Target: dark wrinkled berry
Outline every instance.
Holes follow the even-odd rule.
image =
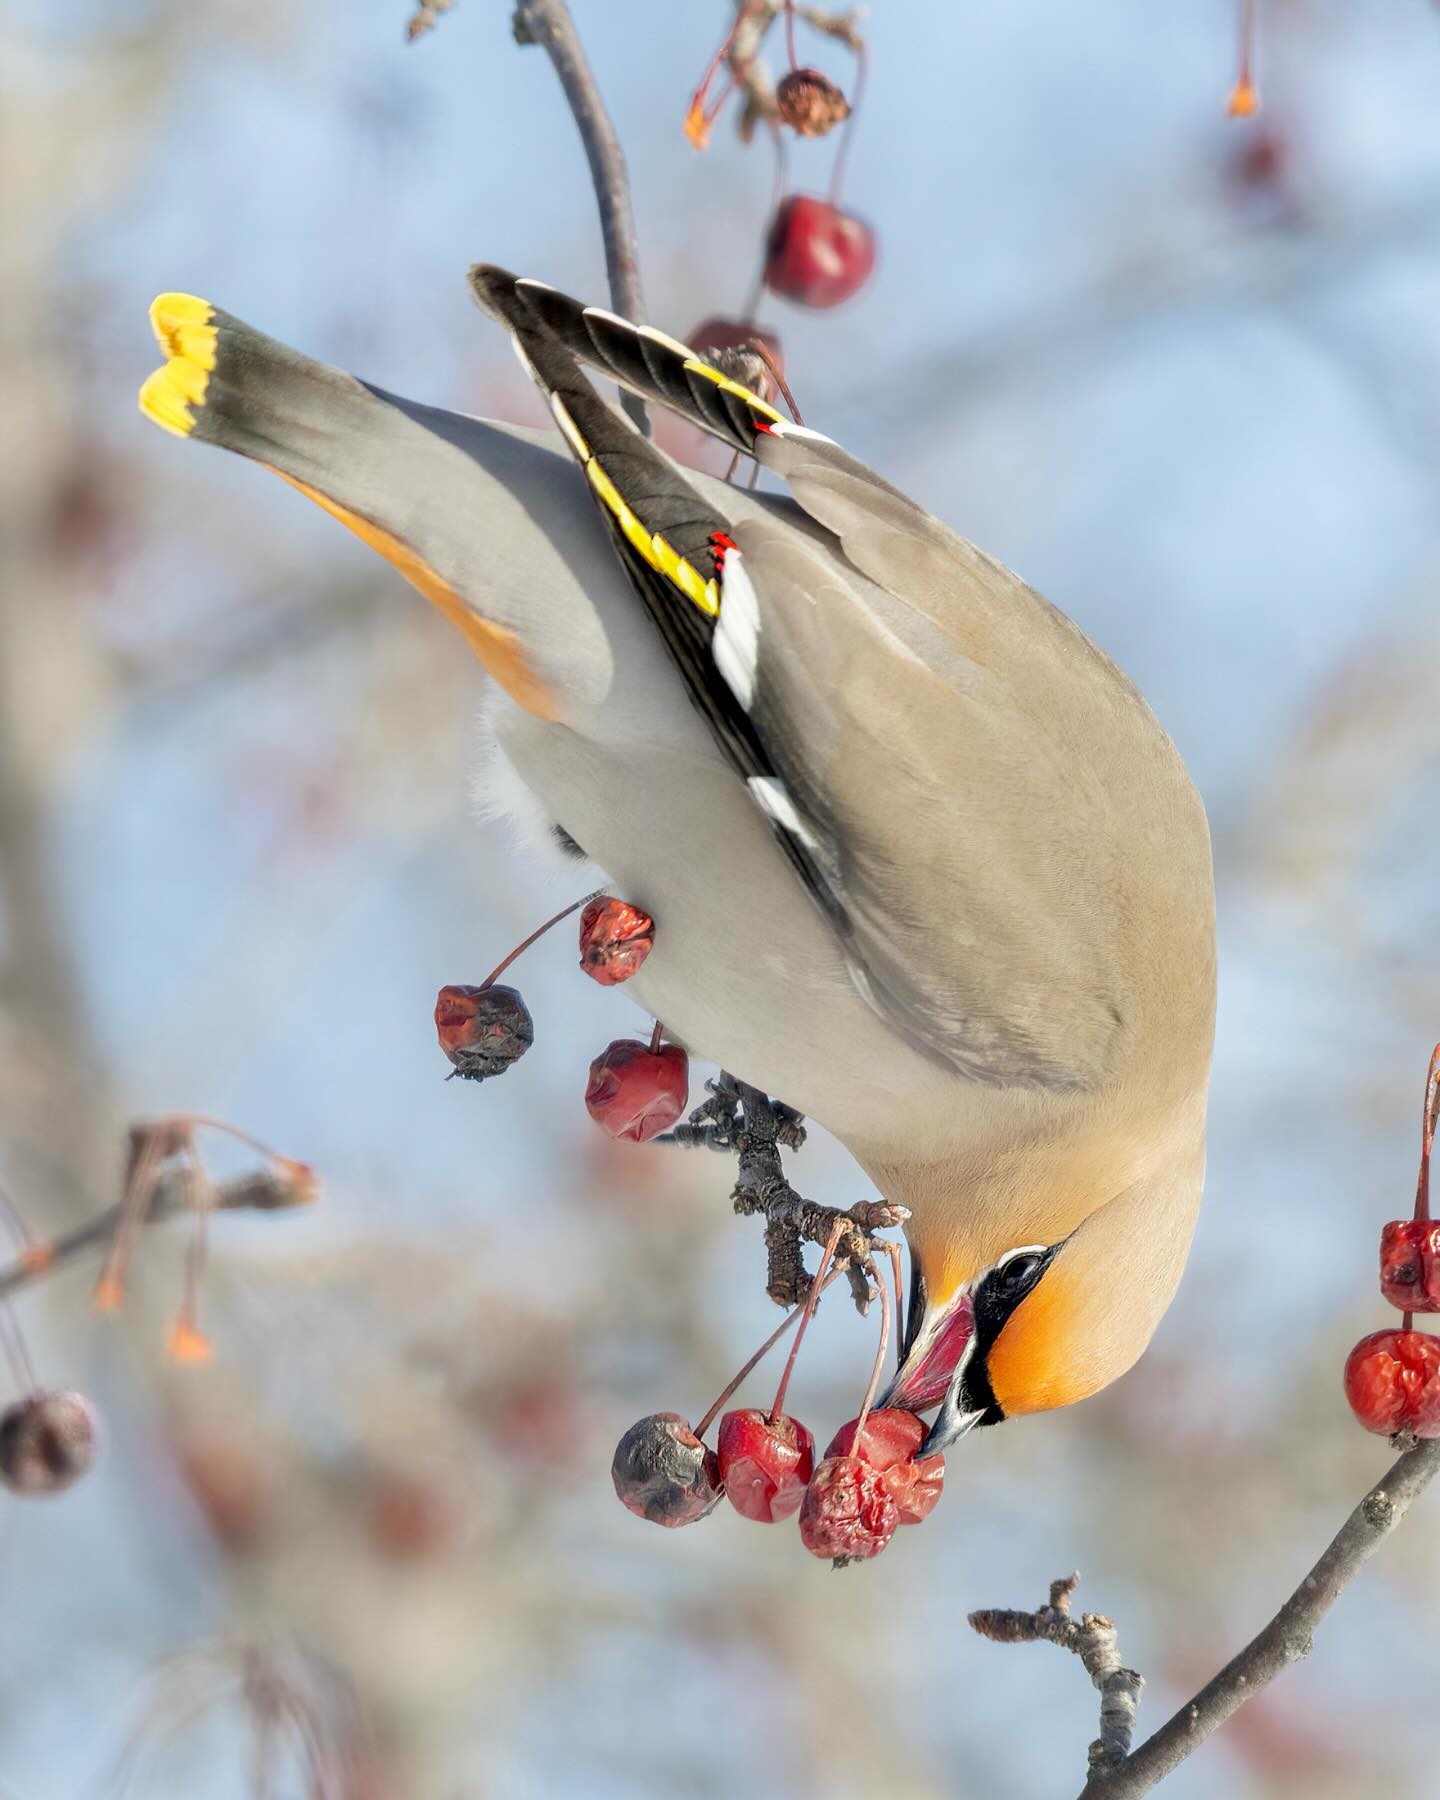
[[[460,1078],[481,1081],[503,1073],[527,1051],[533,1042],[533,1020],[517,989],[498,984],[485,987],[447,985],[439,990],[435,1008],[435,1020],[438,1042]]]
[[[618,1498],[637,1516],[670,1529],[684,1526],[707,1516],[716,1507],[724,1490],[717,1456],[696,1437],[686,1420],[676,1413],[660,1413],[640,1419],[625,1432],[617,1447],[612,1464],[612,1478]]]
[[[0,1481],[19,1494],[54,1494],[69,1487],[89,1470],[95,1453],[98,1421],[94,1408],[84,1395],[71,1391],[37,1393],[8,1407],[0,1416]]]

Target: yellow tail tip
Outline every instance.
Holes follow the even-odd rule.
[[[157,297],[150,307],[150,323],[167,362],[147,378],[139,393],[140,410],[155,424],[177,436],[189,436],[195,425],[194,409],[203,406],[209,378],[217,363],[217,332],[214,324],[215,308],[200,297],[170,292]]]

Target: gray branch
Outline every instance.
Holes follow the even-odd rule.
[[[1078,1800],[1134,1800],[1150,1792],[1239,1708],[1278,1675],[1309,1652],[1315,1631],[1348,1584],[1396,1527],[1418,1495],[1440,1471],[1440,1440],[1429,1440],[1408,1449],[1357,1506],[1314,1567],[1263,1630],[1197,1694],[1116,1769],[1090,1778]]]
[[[1033,1613],[992,1610],[971,1614],[970,1623],[980,1634],[999,1642],[1055,1642],[1079,1655],[1101,1695],[1100,1738],[1089,1748],[1090,1775],[1077,1800],[1139,1800],[1170,1774],[1237,1710],[1287,1668],[1308,1654],[1315,1631],[1352,1579],[1398,1525],[1416,1498],[1440,1471],[1439,1439],[1408,1444],[1388,1475],[1364,1497],[1301,1584],[1257,1636],[1191,1700],[1136,1750],[1129,1749],[1143,1679],[1122,1665],[1110,1620],[1086,1614],[1077,1625],[1069,1613],[1069,1598],[1078,1576],[1052,1584],[1050,1605]]]
[[[121,1219],[123,1202],[117,1202],[68,1232],[37,1247],[0,1270],[0,1302],[60,1269],[87,1251],[109,1244]],[[211,1189],[214,1211],[272,1211],[293,1209],[299,1204],[296,1189],[271,1171],[266,1170],[215,1185]],[[192,1171],[177,1167],[162,1172],[156,1180],[142,1223],[157,1224],[191,1211],[194,1203]]]
[[[1109,1781],[1113,1773],[1128,1758],[1144,1679],[1135,1671],[1122,1665],[1115,1627],[1109,1617],[1086,1613],[1077,1621],[1071,1614],[1070,1600],[1079,1579],[1078,1573],[1051,1583],[1049,1604],[1032,1613],[990,1609],[969,1615],[970,1626],[991,1641],[1012,1643],[1046,1641],[1077,1654],[1100,1695],[1100,1735],[1088,1749],[1092,1786],[1098,1779],[1107,1795],[1115,1791]]]
[[[623,317],[638,323],[646,321],[646,311],[640,274],[638,244],[627,166],[620,141],[602,100],[565,0],[517,0],[512,23],[517,42],[542,46],[551,59],[582,138],[593,181],[603,237],[612,308]],[[648,421],[643,402],[627,391],[622,391],[622,403],[640,430],[648,436]]]

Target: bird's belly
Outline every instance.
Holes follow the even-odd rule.
[[[694,741],[606,744],[505,708],[495,722],[504,756],[542,805],[607,876],[617,894],[645,908],[656,920],[655,949],[626,991],[695,1053],[798,1108],[856,1150],[943,1153],[960,1138],[972,1137],[976,1090],[896,1036],[858,995],[835,938],[805,893],[743,786],[697,731]]]

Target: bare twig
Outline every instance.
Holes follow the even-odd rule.
[[[820,1206],[797,1193],[785,1177],[780,1147],[797,1147],[804,1137],[798,1116],[749,1085],[721,1075],[738,1096],[741,1121],[734,1140],[739,1153],[739,1166],[732,1201],[737,1215],[765,1214],[768,1257],[767,1292],[778,1305],[795,1305],[810,1284],[800,1247],[803,1242],[826,1245],[837,1223],[844,1226],[837,1250],[837,1263],[845,1265],[854,1301],[862,1313],[869,1308],[875,1276],[871,1257],[873,1233],[903,1223],[909,1210],[883,1202],[860,1202],[847,1209]]]
[[[421,35],[434,27],[439,17],[453,5],[454,0],[417,0],[416,8],[406,26],[406,39],[412,42]]]
[[[997,1643],[1050,1642],[1077,1654],[1100,1695],[1100,1735],[1089,1747],[1091,1777],[1108,1777],[1128,1756],[1144,1678],[1122,1664],[1113,1621],[1103,1615],[1084,1613],[1078,1621],[1071,1615],[1070,1600],[1080,1576],[1076,1573],[1051,1583],[1049,1605],[1030,1613],[994,1609],[971,1613],[968,1623],[981,1635]]]
[[[612,307],[624,318],[639,323],[647,319],[639,266],[638,244],[627,167],[620,141],[603,103],[565,0],[517,0],[512,22],[518,43],[541,45],[551,59],[582,138],[593,181],[603,237]],[[643,402],[627,391],[622,391],[622,402],[639,429],[648,435],[648,421]]]
[[[110,1243],[124,1207],[123,1199],[49,1243],[38,1243],[0,1271],[0,1301],[76,1260],[83,1253]],[[264,1170],[213,1186],[215,1210],[236,1211],[248,1210],[269,1211],[294,1209],[298,1198],[296,1188],[273,1170]],[[158,1176],[140,1222],[154,1225],[189,1212],[192,1208],[191,1171],[180,1165]]]
[[[1315,1631],[1349,1583],[1405,1516],[1410,1506],[1440,1470],[1440,1440],[1430,1440],[1408,1446],[1388,1475],[1368,1492],[1304,1580],[1259,1634],[1188,1702],[1136,1750],[1128,1751],[1142,1679],[1121,1666],[1111,1621],[1087,1614],[1077,1627],[1069,1615],[1069,1596],[1078,1577],[1052,1584],[1051,1605],[1032,1614],[994,1610],[971,1614],[970,1624],[984,1636],[1003,1642],[1052,1641],[1079,1654],[1101,1694],[1101,1736],[1090,1749],[1090,1776],[1077,1800],[1137,1800],[1151,1791],[1246,1702],[1292,1664],[1308,1654]]]
[[[1415,1499],[1440,1471],[1440,1440],[1429,1440],[1409,1449],[1360,1502],[1309,1574],[1261,1632],[1196,1695],[1115,1770],[1089,1780],[1079,1800],[1133,1800],[1150,1792],[1240,1707],[1310,1649],[1314,1632],[1351,1580],[1397,1526]]]

